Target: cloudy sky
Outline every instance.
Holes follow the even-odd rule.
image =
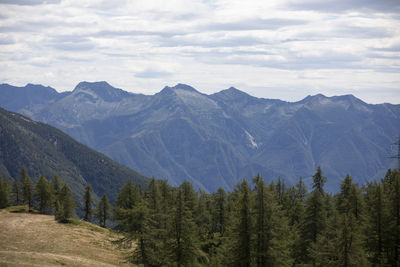
[[[353,94],[369,103],[400,103],[400,0],[239,0],[131,0],[112,1],[108,0],[0,0],[0,83],[8,83],[21,86],[27,83],[37,83],[51,86],[59,91],[72,90],[78,82],[107,80],[111,85],[130,91],[151,94],[159,91],[165,86],[186,83],[207,94],[233,86],[254,96],[297,101],[311,94],[321,93],[329,95]]]

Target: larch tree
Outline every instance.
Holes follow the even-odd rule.
[[[100,199],[98,203],[97,208],[96,216],[98,220],[101,227],[106,227],[107,221],[108,220],[111,218],[111,212],[112,208],[108,198],[106,194],[105,193],[101,199]]]
[[[45,214],[50,212],[52,205],[53,198],[52,195],[51,185],[50,184],[44,175],[45,174],[42,174],[37,182],[35,186],[35,194],[34,194],[36,202],[38,205],[39,211],[41,214]]]
[[[319,165],[316,172],[313,176],[313,187],[314,189],[309,196],[306,201],[305,213],[304,218],[304,222],[300,229],[301,233],[300,234],[302,242],[301,249],[302,247],[302,262],[307,263],[312,262],[315,267],[315,260],[312,259],[309,254],[309,250],[313,244],[317,242],[318,235],[320,235],[324,230],[326,226],[326,216],[325,203],[324,199],[325,197],[325,193],[323,187],[326,181],[326,177],[322,176],[322,171]]]
[[[86,221],[90,221],[92,216],[93,210],[93,199],[92,195],[93,191],[91,185],[89,184],[87,184],[85,188],[84,199],[84,220]]]
[[[198,255],[198,246],[196,234],[196,227],[190,207],[192,206],[191,189],[184,182],[178,189],[172,221],[170,228],[170,232],[172,237],[171,250],[172,256],[173,254],[172,261],[177,267],[193,265]]]
[[[225,241],[224,247],[227,247],[224,259],[224,265],[249,267],[252,266],[252,227],[253,229],[252,210],[251,191],[249,186],[247,180],[243,180],[237,187],[232,196],[232,200],[233,205],[232,210],[232,215],[227,235]]]
[[[389,215],[387,223],[385,227],[385,236],[388,238],[385,238],[385,251],[388,265],[395,266],[400,266],[400,170],[395,169],[389,172],[388,172],[384,179],[383,178],[384,193],[387,197],[386,213]]]
[[[362,215],[363,211],[362,196],[358,186],[352,182],[352,178],[348,175],[342,180],[340,193],[335,196],[335,201],[336,213],[334,217],[330,217],[327,221],[327,225],[322,234],[318,236],[317,242],[313,245],[314,259],[318,265],[329,266],[342,266],[346,267],[353,266],[366,266],[367,262],[364,247],[364,239],[362,226],[363,224]]]
[[[22,166],[21,173],[21,185],[22,199],[24,204],[28,205],[29,212],[31,210],[33,202],[34,192],[34,185],[31,179],[27,173],[26,169],[23,167]]]
[[[56,220],[63,223],[68,222],[68,219],[72,218],[75,214],[76,202],[73,197],[72,192],[69,187],[65,184],[64,184],[60,190],[58,198],[56,202],[56,206],[55,215]]]
[[[0,208],[5,208],[11,205],[11,187],[8,178],[4,178],[4,180],[0,175]]]
[[[365,244],[367,252],[368,257],[371,263],[378,266],[384,266],[384,244],[385,242],[384,227],[389,216],[386,212],[385,205],[386,205],[386,201],[382,186],[380,183],[372,182],[367,184],[365,191],[366,222],[365,230],[366,240]]]
[[[14,203],[17,205],[20,205],[22,201],[21,184],[19,179],[15,178],[12,183],[12,191],[14,199]]]

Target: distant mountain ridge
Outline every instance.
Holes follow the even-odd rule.
[[[362,182],[384,175],[387,168],[396,167],[390,157],[390,144],[395,141],[400,133],[400,105],[384,104],[374,105],[368,104],[351,95],[328,97],[321,95],[309,96],[298,102],[287,102],[275,99],[266,99],[254,97],[233,87],[210,95],[203,94],[189,85],[179,84],[173,87],[166,87],[154,95],[133,94],[113,87],[105,82],[80,82],[72,92],[58,93],[41,86],[41,94],[45,95],[37,100],[29,98],[31,88],[17,89],[14,96],[10,92],[10,85],[0,85],[0,105],[61,129],[73,137],[119,162],[148,176],[168,179],[173,186],[187,180],[206,191],[214,191],[220,186],[230,190],[241,178],[251,178],[259,172],[268,180],[280,177],[293,184],[300,175],[308,181],[319,164],[328,178],[328,188],[334,188],[347,173]],[[6,91],[8,98],[2,96]]]

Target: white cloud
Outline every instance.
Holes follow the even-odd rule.
[[[350,0],[329,1],[303,0],[272,1],[256,0],[247,1],[237,0],[180,0],[164,1],[160,0],[116,1],[70,0],[56,1],[34,0],[0,1],[0,73],[0,81],[20,85],[30,82],[49,85],[59,90],[71,90],[81,80],[106,80],[118,87],[136,92],[155,93],[165,86],[181,82],[190,84],[207,93],[234,86],[257,96],[298,100],[309,94],[321,92],[330,95],[351,93],[368,102],[389,102],[400,103],[400,44],[400,26],[399,5],[397,0],[372,1]]]

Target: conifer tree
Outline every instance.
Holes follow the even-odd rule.
[[[291,241],[292,241],[291,255],[296,265],[302,261],[304,249],[301,248],[304,244],[300,234],[301,227],[304,225],[305,207],[305,202],[307,191],[307,189],[301,177],[300,177],[298,182],[295,186],[291,187],[287,191],[288,203],[283,211],[286,215],[288,219],[288,223],[290,228]]]
[[[385,251],[388,265],[395,266],[400,266],[400,171],[396,169],[388,172],[383,181],[384,189],[384,193],[387,198],[387,206],[386,204],[387,213],[389,216],[387,223],[385,226],[385,236],[388,238],[385,238]]]
[[[86,221],[90,221],[92,214],[93,210],[92,205],[93,207],[93,201],[92,192],[93,192],[92,188],[90,184],[87,184],[86,188],[85,186],[84,201],[84,220]]]
[[[134,219],[132,222],[130,235],[136,238],[138,242],[138,248],[134,252],[131,259],[132,262],[138,264],[143,264],[143,266],[149,266],[149,255],[150,253],[148,243],[153,240],[148,239],[148,235],[152,229],[149,229],[148,220],[147,220],[149,212],[144,199],[141,199],[134,207],[131,212],[132,212],[132,218]],[[150,258],[153,262],[157,262],[157,257]]]
[[[268,255],[268,251],[270,244],[272,235],[271,234],[271,222],[270,220],[271,212],[267,210],[268,208],[267,199],[266,187],[262,178],[259,173],[254,179],[253,177],[253,182],[255,185],[255,203],[256,235],[255,254],[256,264],[258,267],[270,265],[271,266],[272,262]],[[279,189],[278,193],[279,195],[280,191]]]
[[[55,220],[59,222],[65,222],[67,221],[64,215],[64,210],[63,206],[58,198],[55,203]]]
[[[130,262],[137,264],[143,264],[143,266],[161,266],[167,261],[161,256],[165,255],[165,248],[160,249],[159,234],[158,224],[162,222],[157,222],[159,207],[161,202],[157,185],[155,179],[152,179],[144,195],[141,190],[140,186],[136,185],[129,181],[120,190],[116,202],[116,218],[120,228],[127,232],[127,236],[122,241],[126,243],[134,242],[138,245],[129,258]]]
[[[251,201],[251,192],[247,180],[243,180],[237,187],[237,191],[232,196],[235,200],[231,202],[235,204],[232,210],[232,218],[230,222],[231,224],[228,231],[224,246],[228,248],[225,254],[224,261],[224,265],[235,266],[242,266],[247,267],[252,266],[252,257],[251,253],[252,249],[252,230]]]
[[[278,201],[278,205],[280,205],[284,206],[286,201],[286,186],[283,180],[279,177],[277,183],[275,187],[276,189],[276,193]]]
[[[342,213],[352,213],[353,215],[360,223],[362,219],[363,205],[363,201],[361,193],[357,185],[352,183],[353,178],[347,174],[340,186],[341,190],[339,195],[337,199],[337,203],[336,205],[338,210]]]
[[[36,184],[35,189],[35,199],[39,206],[39,211],[42,215],[43,214],[50,212],[52,204],[52,194],[51,187],[48,181],[45,177],[44,174],[42,174]]]
[[[29,211],[31,211],[31,209],[33,202],[34,185],[31,179],[27,173],[25,168],[23,167],[22,166],[21,173],[21,187],[22,197],[23,203],[28,205]]]
[[[254,190],[255,194],[254,199],[254,211],[253,216],[255,220],[254,229],[255,236],[254,239],[254,250],[253,254],[255,259],[256,266],[291,266],[292,261],[290,253],[292,242],[289,231],[289,227],[287,223],[287,219],[282,209],[282,206],[278,205],[279,197],[278,198],[279,191],[275,190],[271,191],[269,190],[261,176],[257,175],[253,180],[255,185]]]
[[[172,265],[172,260],[169,256],[169,252],[170,252],[169,248],[172,241],[172,236],[169,228],[173,217],[173,210],[172,206],[174,205],[174,199],[172,189],[168,184],[166,180],[159,180],[160,198],[161,198],[160,205],[160,213],[158,217],[159,219],[159,233],[157,238],[160,242],[160,249],[163,253],[159,253],[159,259],[163,259],[160,262],[160,266],[168,266]]]
[[[21,184],[19,180],[20,179],[15,178],[13,181],[12,186],[12,192],[14,197],[15,203],[16,205],[20,205],[22,201]]]
[[[362,225],[363,222],[362,217],[363,210],[362,199],[358,186],[352,183],[352,179],[348,174],[341,184],[341,192],[335,196],[335,205],[336,209],[334,217],[330,217],[327,222],[327,226],[324,230],[317,238],[317,242],[312,245],[311,253],[318,266],[366,266],[367,262],[363,243],[364,239]]]
[[[313,176],[313,187],[314,189],[306,201],[305,215],[304,219],[304,223],[301,227],[302,253],[303,256],[301,260],[306,263],[311,261],[315,267],[315,260],[311,259],[309,254],[309,250],[313,243],[314,245],[317,241],[318,236],[324,231],[326,224],[326,214],[324,196],[325,198],[325,193],[323,187],[326,181],[326,178],[322,176],[322,170],[318,165],[317,172]]]
[[[226,228],[227,214],[226,206],[227,198],[225,190],[222,188],[218,188],[217,192],[213,194],[213,207],[214,205],[213,221],[212,226],[213,232],[219,232],[221,236],[223,235]]]
[[[204,252],[209,255],[211,254],[215,254],[215,240],[211,237],[212,229],[211,200],[211,196],[202,190],[199,190],[199,196],[196,202],[197,202],[193,215],[196,226],[197,232],[196,230],[197,240],[198,240],[200,249]],[[209,265],[210,261],[209,257],[200,254],[197,258],[197,262],[205,265]]]
[[[197,206],[197,195],[193,188],[192,184],[187,181],[184,181],[180,186],[180,187],[182,190],[184,201],[185,204],[188,209],[193,212],[195,209],[196,204]]]
[[[135,220],[133,210],[143,198],[140,186],[138,185],[134,185],[130,180],[124,185],[122,186],[117,196],[115,204],[115,218],[118,222],[118,227],[122,230],[130,233],[134,231],[134,222]]]
[[[75,215],[75,211],[76,203],[73,197],[72,192],[69,187],[65,184],[64,184],[60,190],[57,201],[56,202],[56,220],[63,223],[68,222],[68,219],[73,217]]]
[[[305,185],[302,177],[300,177],[298,182],[297,182],[295,186],[296,190],[296,198],[302,203],[304,203],[306,198],[307,193],[307,189],[306,185]]]
[[[369,257],[370,262],[375,265],[380,266],[384,266],[384,254],[385,232],[384,228],[389,215],[387,214],[385,196],[381,184],[376,182],[368,183],[365,189],[366,222],[365,232],[366,236],[366,247]]]
[[[159,182],[153,178],[150,182],[143,205],[147,206],[139,208],[140,214],[143,218],[140,231],[137,232],[141,243],[141,248],[143,251],[138,258],[145,259],[149,266],[164,266],[168,265],[168,257],[166,248],[167,232],[164,225],[165,215],[162,211],[162,199]]]
[[[0,175],[0,208],[5,208],[11,205],[11,189],[10,184],[8,178],[4,178],[4,180]]]
[[[62,187],[62,183],[60,177],[56,174],[54,174],[53,177],[50,182],[52,190],[52,193],[54,197],[54,205],[58,198]]]
[[[96,216],[98,220],[101,227],[106,227],[107,220],[111,218],[111,205],[108,198],[106,194],[105,193],[98,203],[97,207],[97,211]]]
[[[186,183],[183,183],[178,189],[176,200],[176,203],[171,226],[170,231],[173,238],[171,243],[172,255],[172,262],[178,267],[185,266],[189,266],[193,264],[198,255],[198,247],[195,228],[196,226],[194,222],[192,213],[189,208],[192,204],[192,199],[188,196],[189,190]]]

